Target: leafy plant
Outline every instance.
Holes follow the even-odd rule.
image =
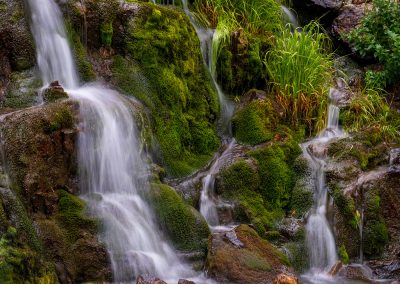
[[[275,47],[266,54],[264,62],[270,79],[273,92],[275,92],[277,101],[281,106],[286,116],[290,118],[293,125],[298,125],[304,123],[308,126],[310,130],[319,130],[323,128],[325,123],[327,96],[330,87],[332,83],[333,71],[333,60],[329,38],[317,22],[312,22],[303,28],[303,32],[297,31],[292,32],[289,27],[281,32],[276,41]]]
[[[346,36],[355,49],[364,57],[372,56],[380,62],[383,66],[383,70],[375,71],[368,71],[366,75],[366,81],[367,87],[384,87],[394,82],[400,76],[400,21],[398,20],[400,16],[400,3],[395,0],[373,0],[373,9],[362,19],[359,27]]]

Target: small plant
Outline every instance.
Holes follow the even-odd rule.
[[[373,9],[363,18],[359,27],[346,36],[355,49],[364,57],[372,56],[380,62],[383,66],[383,70],[377,71],[368,71],[366,75],[366,83],[367,87],[384,87],[395,82],[400,74],[400,21],[398,20],[400,15],[400,3],[395,0],[373,0]]]
[[[300,124],[305,123],[310,130],[321,130],[324,126],[325,122],[327,99],[329,88],[332,84],[333,71],[333,59],[330,50],[331,44],[328,37],[317,22],[313,22],[303,28],[303,32],[297,31],[292,32],[289,28],[283,30],[277,40],[274,48],[266,54],[264,62],[271,84],[272,90],[276,95],[276,99],[283,109],[286,116],[290,118],[293,125],[297,126]]]

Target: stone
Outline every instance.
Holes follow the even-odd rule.
[[[340,270],[343,266],[343,263],[341,261],[337,261],[331,268],[329,272],[327,273],[332,276],[336,276]]]
[[[297,284],[298,282],[297,278],[296,278],[292,276],[286,275],[288,274],[281,273],[274,279],[273,284]]]
[[[160,279],[152,276],[146,275],[139,275],[136,280],[136,284],[167,284],[167,283]]]
[[[189,280],[183,279],[179,279],[178,284],[197,284],[194,282]]]
[[[51,83],[48,88],[44,90],[43,95],[43,100],[48,103],[49,102],[53,102],[57,100],[62,99],[68,98],[68,94],[67,94],[59,83],[58,81],[55,81]]]
[[[354,264],[345,266],[339,271],[338,275],[346,279],[351,280],[363,281],[367,283],[372,283],[371,279],[372,277],[372,270],[368,267],[363,265],[357,264]]]

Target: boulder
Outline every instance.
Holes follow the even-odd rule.
[[[273,284],[297,284],[298,282],[297,278],[294,277],[286,274],[285,273],[281,273],[274,279]]]
[[[60,99],[64,99],[68,98],[68,94],[67,94],[59,83],[58,81],[55,81],[51,83],[48,88],[44,90],[43,95],[43,99],[46,103],[53,102]]]
[[[214,278],[219,283],[271,283],[276,276],[282,273],[287,273],[290,269],[286,257],[276,248],[267,241],[259,237],[257,233],[253,229],[246,225],[241,225],[233,230],[238,238],[233,243],[231,238],[227,238],[225,233],[214,233],[209,241],[209,252],[207,260],[206,268],[210,277]],[[296,282],[277,282],[280,283],[298,283]]]
[[[139,275],[136,280],[136,284],[168,284],[162,280],[158,278],[146,275],[145,276]]]

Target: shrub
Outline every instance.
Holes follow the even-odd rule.
[[[366,75],[366,83],[368,87],[384,87],[395,82],[400,74],[400,24],[399,20],[400,10],[400,2],[393,0],[373,0],[373,10],[368,13],[361,21],[360,26],[351,32],[347,37],[355,49],[362,57],[373,56],[376,60],[383,65],[383,70],[379,71],[368,71]]]
[[[289,29],[284,29],[277,39],[274,48],[266,54],[264,62],[271,82],[272,89],[276,95],[276,99],[283,109],[285,113],[286,117],[290,118],[293,125],[306,124],[311,130],[320,130],[324,127],[327,105],[327,96],[329,88],[332,84],[332,70],[333,64],[332,55],[330,52],[330,42],[328,36],[323,32],[321,27],[315,22],[313,22],[304,27],[303,31],[292,31]]]

